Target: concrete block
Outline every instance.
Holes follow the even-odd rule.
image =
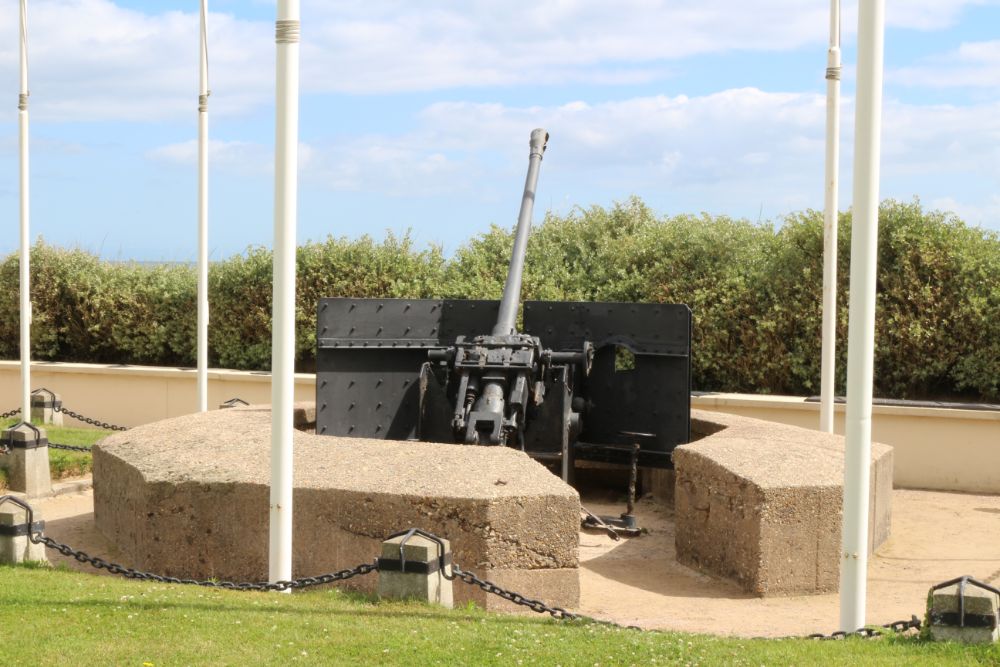
[[[50,496],[52,492],[48,453],[48,440],[44,429],[20,422],[9,429],[4,430],[0,437],[12,450],[5,456],[8,473],[8,485],[11,490],[24,494],[30,499]]]
[[[970,581],[961,590],[958,583],[932,591],[928,600],[931,638],[937,641],[953,641],[965,643],[991,643],[1000,641],[1000,630],[997,623],[1000,618],[1000,594],[981,587]],[[962,600],[964,594],[964,627],[961,620]]]
[[[669,506],[673,506],[674,502],[674,491],[676,478],[674,469],[667,469],[647,468],[641,470],[641,487],[644,495],[651,495],[653,499],[661,502]]]
[[[61,411],[56,410],[62,407],[61,395],[45,388],[40,388],[31,392],[30,400],[31,406],[31,417],[30,421],[34,424],[50,424],[58,426],[63,426],[63,415]]]
[[[693,411],[692,430],[704,437],[674,450],[676,538],[677,559],[684,564],[739,583],[745,590],[760,596],[815,594],[835,591],[839,583],[844,438],[821,432],[725,414]],[[869,544],[873,551],[889,537],[891,522],[892,448],[873,442],[872,454]]]
[[[0,564],[18,564],[26,562],[47,562],[46,549],[44,545],[32,543],[27,535],[6,535],[4,528],[9,530],[27,525],[27,517],[24,509],[10,502],[0,503]],[[38,522],[42,520],[38,510],[33,510],[33,521]]]
[[[452,581],[445,576],[451,574],[450,558],[451,554],[449,541],[442,539],[440,544],[422,534],[409,535],[399,535],[383,542],[381,551],[377,590],[380,597],[395,599],[414,599],[441,605],[447,608],[453,608],[453,596]],[[399,564],[399,570],[388,568],[389,563]],[[446,558],[446,564],[441,568],[441,557]],[[413,571],[419,565],[424,571]],[[401,571],[407,566],[410,571]]]
[[[509,448],[330,437],[297,430],[294,434],[293,576],[322,574],[374,561],[386,536],[415,527],[450,540],[456,563],[484,578],[531,584],[521,592],[570,609],[579,604],[578,561],[579,496],[576,491],[522,452]],[[120,550],[122,563],[172,576],[253,581],[267,577],[270,446],[270,406],[250,406],[195,414],[140,426],[106,438],[94,448],[94,499],[96,527]],[[454,602],[460,606],[469,600],[488,608],[504,607],[506,601],[464,584],[455,584]],[[351,578],[343,586],[367,592],[376,591],[377,576]],[[297,421],[308,424],[315,411],[296,405]]]

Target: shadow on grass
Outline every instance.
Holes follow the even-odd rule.
[[[161,612],[165,610],[212,613],[225,612],[248,614],[280,615],[289,617],[328,616],[413,619],[451,623],[458,620],[473,623],[488,619],[491,624],[506,626],[522,626],[526,620],[546,624],[580,627],[585,623],[572,621],[557,621],[553,619],[522,616],[491,614],[485,611],[470,614],[462,610],[436,610],[416,604],[392,608],[376,604],[346,608],[333,608],[324,605],[313,608],[293,607],[278,605],[263,606],[246,603],[232,604],[217,604],[211,601],[193,602],[130,598],[126,604],[119,600],[87,600],[51,598],[41,600],[13,595],[3,595],[4,604],[15,604],[21,609],[38,609],[41,615],[54,607],[115,610],[127,605],[129,610],[153,612]]]
[[[274,593],[257,591],[234,591],[205,586],[134,581],[130,583],[157,587],[152,591],[136,592],[134,597],[129,593],[128,608],[142,611],[176,610],[198,612],[222,612],[280,614],[286,616],[316,616],[325,615],[382,618],[417,618],[450,622],[458,620],[473,622],[489,619],[491,623],[514,626],[528,620],[559,625],[576,625],[576,622],[559,622],[544,616],[493,614],[474,607],[449,610],[415,601],[381,601],[377,596],[360,592],[329,587],[296,592],[285,605],[286,598],[275,598]],[[5,591],[0,597],[4,604],[16,604],[22,607],[46,610],[55,606],[112,610],[124,606],[118,594],[114,593],[114,599],[91,598],[84,600],[74,597],[51,596],[41,599],[28,588],[20,591]],[[77,577],[79,573],[67,567],[32,562],[13,566],[0,564],[0,573],[15,573],[19,570],[48,570]],[[227,599],[223,601],[210,599],[188,600],[163,600],[156,596],[178,593],[193,594],[199,591],[224,594]],[[267,607],[253,602],[268,601]]]

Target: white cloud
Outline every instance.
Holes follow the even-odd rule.
[[[824,97],[811,94],[770,93],[745,87],[697,97],[647,97],[589,105],[579,102],[553,107],[510,108],[499,105],[460,103],[441,103],[430,106],[422,116],[424,123],[421,141],[428,145],[498,151],[506,155],[520,155],[524,150],[528,129],[543,125],[553,134],[549,147],[559,155],[551,159],[583,172],[621,171],[632,182],[662,182],[665,177],[674,183],[712,182],[725,177],[774,167],[775,163],[791,159],[822,138]]]
[[[948,105],[921,106],[897,103],[888,103],[884,115],[884,133],[883,158],[897,173],[915,175],[941,173],[965,174],[1000,180],[1000,101],[959,107]]]
[[[303,58],[303,81],[315,89],[357,92],[382,92],[468,86],[595,81],[624,83],[663,77],[668,71],[661,63],[699,55],[745,50],[779,52],[809,44],[826,44],[829,6],[825,2],[805,3],[800,0],[764,0],[756,3],[731,0],[620,0],[616,2],[553,0],[514,1],[468,0],[460,5],[444,0],[370,2],[357,0],[318,6],[316,23],[304,26],[305,43],[313,46],[316,59]],[[996,0],[911,0],[903,3],[890,3],[886,19],[889,26],[929,31],[954,26],[964,9],[971,5],[996,4]],[[856,30],[857,2],[844,3],[842,35],[851,36]]]
[[[242,141],[227,141],[210,139],[208,146],[209,170],[220,169],[247,175],[273,174],[274,152],[273,146],[264,145],[259,143]],[[190,167],[196,165],[198,146],[197,140],[186,141],[157,147],[146,152],[146,157],[154,161]],[[310,169],[315,157],[315,149],[308,144],[299,143],[298,165],[300,170]]]
[[[441,195],[473,187],[476,177],[482,175],[482,171],[474,161],[461,156],[456,158],[431,148],[423,149],[415,148],[404,141],[397,143],[390,141],[372,143],[366,140],[328,146],[323,150],[314,147],[316,157],[310,170],[302,175],[305,181],[333,190],[374,192],[395,197],[424,197]]]
[[[995,229],[1000,229],[1000,195],[992,195],[982,202],[977,204],[959,201],[952,197],[943,197],[935,199],[930,202],[931,208],[953,213],[969,224],[985,226]]]
[[[704,54],[742,50],[783,51],[826,41],[827,3],[805,3],[800,0],[622,0],[612,3],[589,0],[466,0],[385,1],[345,0],[307,4],[303,9],[302,77],[303,92],[379,93],[531,83],[635,83],[667,77],[673,61]],[[30,6],[29,22],[34,110],[48,120],[124,119],[147,120],[182,117],[195,111],[197,87],[197,17],[194,11],[150,13],[120,7],[109,0],[34,0]],[[215,12],[209,18],[213,113],[243,112],[272,101],[274,65],[273,23]],[[889,24],[925,30],[941,29],[954,23],[965,7],[990,0],[915,0],[889,4]],[[12,39],[0,40],[0,90],[16,87],[17,43]],[[4,0],[0,20],[0,34],[16,35],[16,2]],[[853,33],[857,5],[848,2],[844,9],[844,35]]]
[[[318,58],[307,59],[307,50],[303,54],[303,82],[316,89],[361,92],[420,90],[451,87],[602,80],[627,82],[663,75],[649,65],[655,62],[738,49],[783,50],[820,40],[825,33],[825,7],[786,0],[752,3],[696,1],[621,0],[615,3],[552,0],[501,3],[479,0],[457,4],[440,0],[427,2],[346,2],[317,9],[318,20],[304,26],[304,42]]]
[[[537,125],[553,131],[547,167],[573,178],[619,188],[623,195],[643,187],[709,186],[724,181],[771,179],[773,174],[799,174],[803,168],[793,166],[811,151],[822,150],[822,115],[825,102],[821,96],[763,92],[756,89],[736,89],[694,98],[657,96],[591,105],[580,101],[552,107],[515,108],[501,105],[456,102],[431,104],[420,114],[418,130],[398,135],[371,135],[303,147],[310,157],[300,176],[303,181],[329,190],[370,192],[391,196],[434,196],[460,191],[476,191],[488,198],[496,182],[503,191],[509,182],[516,182],[526,156],[528,132]],[[263,146],[212,141],[210,151],[213,168],[245,171],[248,164],[260,162],[270,149]],[[196,145],[194,141],[158,148],[148,154],[153,159],[194,164]]]
[[[899,68],[889,73],[889,81],[906,85],[948,88],[954,87],[985,88],[995,89],[1000,86],[1000,40],[979,42],[962,43],[959,48],[949,53],[928,58],[915,65]]]
[[[950,27],[956,23],[962,11],[971,6],[980,6],[997,5],[996,0],[905,0],[901,2],[886,2],[886,21],[888,26],[928,31],[939,30]],[[855,1],[852,5],[857,6]]]
[[[75,155],[83,153],[86,149],[84,145],[80,143],[45,137],[30,137],[30,149],[32,153],[47,153],[67,155]],[[16,133],[0,136],[0,154],[8,155],[17,155],[19,150],[19,138]]]
[[[344,142],[309,146],[311,156],[302,181],[333,190],[361,191],[393,196],[430,196],[472,190],[485,199],[507,189],[523,171],[529,130],[542,125],[552,134],[546,159],[546,187],[559,199],[566,192],[595,194],[599,192],[696,199],[708,210],[723,210],[739,203],[765,202],[768,216],[822,203],[825,97],[815,94],[777,93],[744,87],[702,96],[656,96],[593,104],[578,101],[558,106],[520,107],[462,102],[436,103],[423,110],[417,130],[401,134],[358,137]],[[932,201],[948,196],[949,183],[1000,181],[1000,103],[963,107],[911,105],[889,100],[884,111],[883,195],[907,198],[917,193]],[[852,135],[851,100],[845,100],[842,154],[844,202],[849,202]]]
[[[196,113],[198,87],[197,72],[198,44],[197,14],[172,11],[153,15],[121,7],[108,0],[46,0],[29,4],[29,51],[31,106],[34,115],[46,120],[69,121],[110,120],[158,120]],[[272,50],[253,46],[273,42],[272,31],[265,23],[239,20],[225,14],[212,14],[209,33],[212,85],[226,92],[212,98],[212,108],[224,113],[242,110],[270,98],[274,83],[260,73],[274,71]],[[17,39],[0,39],[0,85],[15,91],[17,83]],[[8,0],[0,17],[0,34],[16,36],[16,3]]]

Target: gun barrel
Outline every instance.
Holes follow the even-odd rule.
[[[531,134],[529,143],[530,149],[528,170],[518,220],[509,268],[499,310],[497,322],[493,330],[493,335],[508,335],[516,332],[516,318],[519,305],[527,243],[530,232],[533,208],[540,164],[550,135],[543,129],[534,129]]]

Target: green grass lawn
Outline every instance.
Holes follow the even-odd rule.
[[[86,474],[91,471],[92,463],[92,457],[89,453],[49,449],[50,470],[53,480],[57,480]],[[90,428],[58,427],[50,425],[42,425],[50,442],[79,446],[90,446],[111,433],[111,431]],[[7,472],[0,456],[0,490],[7,488]],[[17,419],[0,420],[0,429],[7,428],[17,422]]]
[[[414,603],[380,602],[330,589],[291,594],[245,593],[139,582],[44,568],[0,566],[0,665],[247,665],[251,664],[510,665],[913,665],[1000,665],[1000,645],[971,647],[929,642],[915,637],[889,635],[876,640],[819,641],[791,640],[740,640],[674,633],[640,632],[580,623],[560,623],[540,617],[493,615],[473,608],[451,611]],[[90,455],[49,450],[54,479],[90,471]],[[75,428],[46,428],[50,442],[90,446],[109,432]]]
[[[430,665],[754,665],[1000,665],[1000,647],[933,643],[913,637],[888,636],[875,640],[824,641],[731,639],[673,633],[643,632],[579,623],[562,623],[538,617],[495,615],[471,608],[451,611],[415,603],[380,602],[330,589],[292,594],[245,593],[148,583],[49,569],[0,566],[0,626],[4,640],[0,646],[0,665],[238,665],[275,664]]]

